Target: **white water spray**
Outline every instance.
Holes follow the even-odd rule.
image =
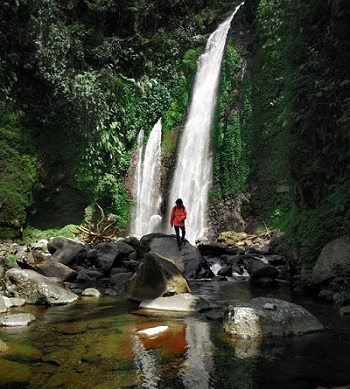
[[[130,230],[136,235],[142,236],[148,233],[155,232],[160,229],[161,216],[159,215],[161,202],[160,187],[161,151],[161,119],[159,119],[151,131],[146,147],[143,146],[144,136],[143,128],[139,133],[137,141],[138,159],[135,176],[134,193],[133,193],[136,204],[134,210],[133,222]]]
[[[169,199],[169,207],[173,206],[176,198],[182,198],[187,209],[186,237],[193,244],[196,238],[206,235],[207,225],[208,193],[212,180],[212,155],[210,149],[210,132],[216,101],[221,64],[227,35],[232,19],[242,4],[242,2],[227,20],[223,22],[209,38],[204,53],[199,57],[191,104],[180,143],[175,172]]]

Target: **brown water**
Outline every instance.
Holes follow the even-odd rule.
[[[213,301],[243,301],[259,296],[268,296],[295,302],[305,307],[317,316],[329,330],[325,332],[280,340],[271,340],[260,345],[250,342],[235,343],[225,337],[221,330],[220,321],[209,319],[204,313],[182,317],[148,317],[132,313],[133,309],[126,300],[106,296],[99,299],[82,298],[74,304],[57,307],[27,306],[11,310],[11,313],[27,311],[38,317],[36,322],[25,328],[0,328],[0,338],[10,347],[10,351],[0,357],[0,388],[97,388],[167,388],[274,389],[315,389],[319,386],[331,387],[350,384],[350,316],[340,316],[336,307],[308,299],[292,298],[288,285],[283,284],[271,289],[252,288],[249,282],[226,282],[200,281],[190,283],[193,292]],[[170,328],[166,333],[154,339],[143,338],[135,331],[159,325],[166,325]]]

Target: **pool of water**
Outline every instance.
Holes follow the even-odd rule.
[[[179,388],[193,389],[197,388],[264,389],[315,389],[319,386],[332,387],[350,384],[350,317],[339,315],[337,307],[307,298],[292,297],[289,286],[284,284],[271,288],[255,288],[247,281],[236,282],[198,281],[190,283],[193,293],[224,305],[228,301],[241,302],[260,296],[275,297],[300,304],[317,316],[327,328],[326,332],[278,340],[265,341],[261,344],[246,341],[235,342],[223,335],[220,319],[203,312],[195,315],[169,316],[162,315],[146,316],[135,313],[135,307],[122,298],[102,297],[98,299],[82,298],[73,304],[56,307],[27,306],[10,310],[11,313],[27,311],[37,316],[36,322],[25,328],[0,328],[0,337],[11,349],[0,357],[0,388],[97,388]],[[168,326],[169,330],[156,338],[150,339],[139,335],[137,331],[159,325]]]

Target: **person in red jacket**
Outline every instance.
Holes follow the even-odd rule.
[[[176,200],[175,205],[172,209],[171,213],[170,222],[171,227],[175,226],[174,227],[176,235],[178,246],[180,251],[182,248],[182,244],[185,244],[185,236],[186,232],[185,227],[185,221],[187,217],[187,212],[182,200],[180,198]],[[180,230],[181,228],[182,236],[180,240],[180,237]]]

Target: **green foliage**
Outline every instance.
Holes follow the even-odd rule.
[[[80,233],[78,229],[78,226],[74,225],[68,225],[60,229],[60,228],[45,230],[40,230],[29,226],[25,228],[23,232],[23,236],[21,240],[24,244],[29,244],[38,241],[42,239],[49,240],[50,238],[60,236],[68,238],[76,238]]]
[[[115,215],[117,218],[118,228],[125,229],[129,221],[129,212],[131,207],[131,203],[128,199],[128,195],[123,184],[121,180],[117,180],[112,174],[106,174],[102,177],[100,177],[98,184],[96,188],[96,192],[95,196],[97,203],[101,206],[107,216],[107,214]]]
[[[341,305],[350,303],[350,269],[346,268],[339,264],[335,266],[334,271],[335,277],[329,283],[327,288],[322,289],[319,293],[319,297],[329,300],[335,303]]]
[[[1,177],[0,192],[0,219],[1,237],[6,239],[11,237],[20,231],[26,222],[26,214],[27,208],[32,204],[32,191],[36,176],[38,165],[36,157],[25,152],[25,146],[26,138],[21,127],[18,124],[21,114],[12,111],[1,104],[0,109],[0,173]]]
[[[246,80],[242,81],[240,76],[242,71],[243,59],[234,49],[231,45],[227,45],[224,56],[217,112],[217,123],[213,137],[213,146],[216,153],[214,164],[214,182],[219,183],[223,197],[236,196],[240,193],[245,190],[250,169],[250,152],[252,148],[251,140],[248,136],[251,112],[250,101],[250,85]]]

